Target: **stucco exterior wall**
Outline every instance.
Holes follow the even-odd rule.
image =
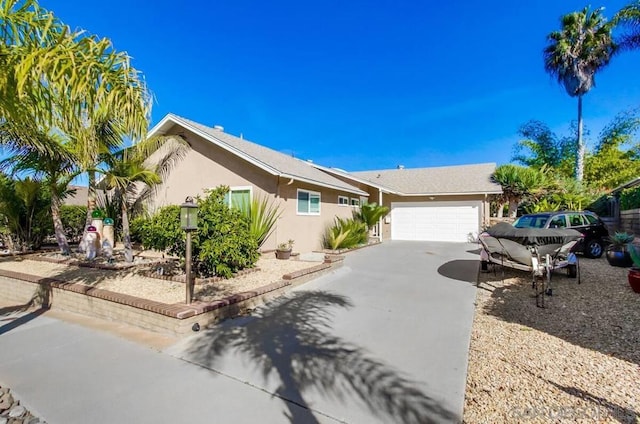
[[[294,239],[294,251],[307,252],[320,249],[322,236],[325,229],[337,216],[348,218],[352,216],[352,207],[338,205],[338,195],[359,198],[357,195],[281,178],[275,176],[198,136],[188,133],[183,135],[192,147],[184,159],[178,163],[158,190],[158,194],[149,206],[152,212],[163,206],[183,203],[187,196],[204,195],[206,189],[214,188],[221,185],[227,185],[231,187],[251,187],[252,196],[267,196],[275,201],[282,213],[272,234],[262,246],[263,250],[275,249],[277,244]],[[299,188],[321,193],[320,215],[298,215],[297,210],[297,192]]]

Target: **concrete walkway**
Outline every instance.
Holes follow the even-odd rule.
[[[123,422],[152,423],[163,422],[312,423],[391,423],[460,422],[462,412],[470,331],[473,316],[478,259],[471,244],[389,242],[349,254],[343,269],[307,284],[249,317],[235,319],[196,334],[159,352],[105,333],[44,316],[35,317],[3,333],[0,321],[0,382],[12,388],[35,415],[45,418],[50,424],[84,422],[102,423]]]

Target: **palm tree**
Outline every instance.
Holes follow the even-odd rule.
[[[158,138],[147,139],[131,147],[122,149],[104,157],[105,168],[98,171],[104,175],[102,183],[106,190],[113,190],[113,196],[121,205],[122,236],[125,250],[125,259],[128,263],[133,261],[129,224],[129,210],[146,201],[155,193],[155,187],[160,184],[173,167],[176,162],[185,156],[189,146],[181,137],[162,137]]]
[[[502,186],[503,193],[501,202],[498,207],[498,217],[502,217],[502,210],[507,202],[509,205],[509,217],[516,218],[518,206],[527,197],[539,195],[547,184],[547,180],[544,169],[541,170],[509,164],[498,166],[492,176],[494,181]]]
[[[628,31],[619,38],[619,45],[622,50],[627,49],[636,49],[640,48],[640,1],[636,0],[623,8],[617,13],[612,20],[612,23],[617,26]]]
[[[0,0],[0,120],[13,121],[16,125],[55,128],[70,135],[84,127],[87,121],[92,122],[105,110],[121,119],[128,135],[133,138],[142,138],[146,133],[150,108],[150,96],[137,70],[131,67],[129,57],[126,53],[115,51],[108,39],[100,39],[81,31],[70,31],[69,27],[33,0]],[[23,143],[45,150],[50,146],[40,144],[43,140],[36,138],[23,138]]]
[[[590,12],[589,7],[585,7],[582,11],[569,13],[561,18],[562,30],[552,32],[547,37],[549,44],[544,50],[544,56],[545,70],[557,78],[558,82],[563,85],[570,96],[578,98],[578,132],[575,176],[578,181],[582,181],[584,172],[584,162],[585,148],[583,137],[582,98],[595,84],[595,73],[608,64],[617,47],[612,36],[612,26],[601,14],[601,8]]]
[[[10,149],[10,157],[0,162],[1,169],[10,167],[13,172],[29,172],[37,179],[41,180],[49,191],[51,203],[50,208],[56,240],[62,254],[67,255],[71,252],[65,235],[60,213],[60,208],[64,199],[70,192],[68,188],[72,180],[78,175],[76,158],[68,148],[60,134],[45,131],[24,133],[25,128],[10,122],[0,123],[0,138]],[[39,145],[55,146],[55,148],[42,150],[21,142],[26,138],[38,141]]]

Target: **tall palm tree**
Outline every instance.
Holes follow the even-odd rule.
[[[558,82],[563,85],[569,95],[578,98],[578,132],[575,174],[577,180],[582,181],[584,173],[584,165],[585,147],[583,136],[582,98],[595,84],[595,73],[608,64],[617,47],[612,36],[612,25],[608,23],[601,13],[602,8],[591,11],[586,6],[582,11],[569,13],[561,18],[561,30],[550,33],[547,38],[549,44],[544,50],[544,62],[546,71],[557,78]]]
[[[189,145],[180,137],[159,137],[157,138],[147,139],[131,147],[122,149],[104,157],[105,168],[98,171],[105,176],[101,182],[106,190],[113,190],[113,195],[121,205],[122,236],[125,250],[125,259],[128,263],[133,261],[129,224],[129,210],[135,206],[146,201],[155,193],[155,189],[163,180],[173,167],[175,163],[186,155]]]
[[[640,1],[636,0],[623,8],[617,13],[612,20],[612,23],[616,25],[616,27],[626,30],[621,36],[618,42],[620,46],[621,50],[628,49],[636,49],[640,48]]]

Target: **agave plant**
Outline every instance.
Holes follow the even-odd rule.
[[[368,235],[367,228],[365,223],[355,219],[344,219],[337,217],[335,219],[334,225],[328,228],[324,236],[323,244],[326,247],[334,250],[342,248],[351,248],[367,242]]]
[[[281,216],[282,212],[274,201],[269,201],[268,196],[256,196],[249,202],[240,205],[240,210],[250,223],[249,228],[251,234],[255,239],[260,248],[273,231],[277,219]]]

